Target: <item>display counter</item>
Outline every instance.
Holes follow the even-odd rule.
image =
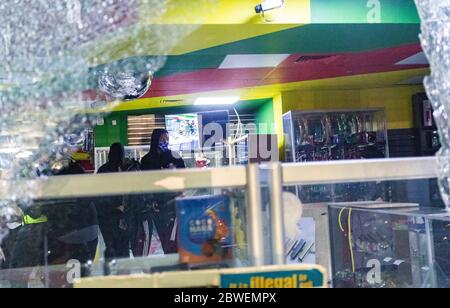
[[[333,287],[344,288],[450,288],[450,267],[449,261],[450,241],[450,215],[444,211],[433,209],[420,209],[416,207],[405,207],[401,205],[390,204],[388,209],[381,206],[374,208],[366,204],[332,204],[329,209],[332,251]]]
[[[448,243],[449,219],[442,209],[425,209],[435,198],[435,190],[425,188],[436,182],[436,163],[434,158],[416,159],[370,160],[292,164],[275,164],[256,166],[194,170],[182,170],[60,177],[18,184],[39,186],[39,198],[27,211],[45,208],[63,210],[67,205],[104,204],[104,200],[119,199],[126,205],[126,209],[141,209],[162,195],[171,197],[169,204],[178,210],[170,240],[177,243],[178,254],[164,254],[161,240],[156,232],[147,240],[143,255],[141,246],[130,243],[130,257],[108,258],[105,253],[105,244],[100,235],[96,257],[90,261],[80,263],[54,258],[55,251],[45,249],[52,240],[52,233],[44,230],[52,225],[48,222],[11,230],[2,246],[6,259],[0,272],[1,286],[24,287],[73,287],[79,279],[89,284],[97,281],[107,287],[111,283],[148,286],[176,286],[178,274],[185,277],[186,287],[199,285],[195,275],[210,274],[217,279],[224,271],[257,273],[267,266],[275,266],[277,274],[306,267],[324,274],[325,285],[337,287],[430,287],[447,286],[450,260]],[[327,199],[314,203],[305,202],[294,188],[308,186],[341,185],[343,203],[330,203]],[[374,194],[367,199],[367,188],[382,187],[383,194]],[[0,197],[8,193],[8,183],[1,183]],[[154,282],[168,272],[164,281]],[[27,258],[17,252],[27,250]]]
[[[350,266],[343,269],[343,265],[336,261],[336,254],[342,253],[342,245],[348,248],[357,245],[352,237],[349,242],[348,234],[336,227],[335,207],[348,208],[341,213],[341,223],[345,230],[353,230],[358,220],[352,219],[348,228],[348,215],[344,217],[343,213],[348,213],[348,209],[356,208],[360,211],[366,210],[392,212],[408,209],[416,212],[431,206],[437,206],[428,210],[430,217],[443,214],[443,204],[435,199],[437,187],[435,162],[433,158],[421,159],[357,160],[337,163],[333,162],[328,162],[304,164],[286,164],[282,166],[282,183],[284,194],[288,194],[292,197],[284,198],[285,217],[284,226],[288,240],[304,247],[300,251],[287,244],[285,249],[286,263],[293,264],[316,263],[328,269],[330,286],[337,287],[361,287],[365,285],[352,284],[345,285],[337,278],[343,273],[347,273],[349,277],[355,273]],[[317,194],[315,203],[310,203],[311,198],[303,193],[306,189],[314,187],[309,191],[314,191],[331,185],[339,190],[339,194],[335,194],[340,203],[330,202],[328,196]],[[375,287],[392,287],[401,285],[379,283]],[[384,225],[386,219],[381,216],[380,221],[374,219],[374,223]],[[301,219],[293,220],[290,217],[298,215],[300,207]],[[401,244],[408,247],[409,241]],[[436,286],[423,284],[423,286]]]

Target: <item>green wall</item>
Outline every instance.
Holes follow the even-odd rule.
[[[119,142],[125,145],[128,145],[128,127],[127,114],[118,113],[114,113],[105,117],[104,118],[104,125],[97,125],[94,130],[95,138],[95,147],[108,147],[114,143]],[[113,121],[116,121],[116,125],[113,125]]]
[[[255,115],[256,121],[258,125],[258,133],[261,134],[272,134],[276,133],[274,118],[274,111],[273,100],[271,100],[267,102],[261,105],[261,106],[257,111],[256,109]]]
[[[202,112],[216,110],[223,110],[229,107],[218,106],[214,107],[208,106],[182,106],[178,107],[162,108],[144,110],[128,111],[115,112],[109,115],[104,117],[104,125],[97,125],[94,130],[95,136],[95,147],[107,147],[116,142],[120,142],[125,145],[128,145],[128,124],[127,120],[129,115],[141,115],[150,114],[165,115]],[[243,101],[238,103],[235,107],[239,113],[251,113],[255,114],[255,118],[258,126],[258,133],[264,134],[267,133],[273,133],[274,113],[272,99],[259,99],[261,100]],[[267,130],[265,129],[260,130],[259,123],[263,123],[267,124]],[[118,122],[115,126],[111,123],[114,121]],[[229,114],[233,113],[232,108]]]

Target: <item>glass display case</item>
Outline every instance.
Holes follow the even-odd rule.
[[[325,161],[333,161],[355,159],[366,159],[385,158],[389,157],[386,116],[383,109],[366,109],[364,110],[342,110],[320,111],[290,111],[283,116],[283,128],[285,137],[285,161],[297,163]],[[351,187],[339,185],[326,185],[318,186],[312,185],[301,187],[296,187],[294,192],[305,202],[311,203],[324,201],[333,202],[340,202],[347,201],[345,193],[352,190],[367,189],[368,201],[373,199],[372,195],[377,194],[376,198],[383,198],[387,192],[384,187],[373,187],[371,183],[360,183],[356,186]]]
[[[38,288],[42,287],[71,288],[78,278],[157,273],[163,272],[246,267],[251,265],[247,228],[251,224],[247,219],[251,198],[246,192],[246,168],[213,170],[177,170],[161,172],[110,174],[106,183],[97,180],[100,176],[58,177],[49,179],[46,183],[48,188],[42,192],[42,197],[34,201],[32,205],[17,210],[21,212],[0,245],[0,287]],[[210,183],[213,171],[216,176],[222,172],[233,175],[222,183]],[[124,208],[115,208],[119,203]]]
[[[432,209],[423,209],[405,204],[338,203],[329,205],[330,230],[331,237],[332,267],[333,286],[337,288],[413,288],[450,287],[450,265],[448,261],[450,249],[450,215],[442,210]]]
[[[0,287],[72,287],[78,277],[104,281],[116,277],[148,277],[161,272],[181,272],[187,277],[197,270],[236,269],[277,265],[289,270],[294,266],[318,267],[326,269],[329,285],[337,287],[449,287],[450,268],[449,253],[450,218],[442,210],[422,208],[435,193],[425,189],[429,181],[436,182],[436,161],[432,158],[383,160],[356,160],[343,162],[255,165],[210,169],[193,169],[113,174],[103,175],[49,177],[42,185],[42,191],[31,207],[25,207],[13,217],[7,227],[9,231],[0,246]],[[326,200],[310,203],[290,192],[292,187],[314,185],[332,185],[339,184],[346,188],[346,203],[332,204]],[[108,245],[102,231],[91,239],[90,226],[105,225],[103,211],[114,211],[113,221],[127,240],[118,244],[127,251],[124,255],[110,255],[105,249]],[[390,193],[381,199],[374,195],[367,196],[367,189],[357,189],[360,183],[389,187]],[[99,219],[80,226],[78,217],[85,217],[94,206]],[[164,231],[157,223],[163,221],[157,217],[169,217]],[[8,192],[6,184],[0,187],[0,197]],[[391,187],[403,187],[400,194]],[[109,207],[122,204],[123,208]]]
[[[285,153],[287,162],[300,162],[323,161],[368,158],[384,158],[389,156],[387,144],[387,127],[385,114],[382,109],[368,109],[364,110],[344,110],[322,111],[290,111],[283,116],[283,125],[284,133],[287,137],[285,143]]]
[[[25,213],[35,221],[11,230],[0,245],[0,288],[7,287],[33,288],[38,287],[71,288],[76,278],[138,274],[151,274],[161,272],[223,268],[238,268],[250,266],[247,250],[246,220],[244,214],[247,203],[244,189],[206,189],[186,190],[181,193],[168,193],[80,198],[36,201]],[[108,212],[109,220],[119,218],[119,228],[105,225],[102,217],[104,208],[116,200],[124,202],[126,210],[122,213]],[[98,223],[92,217],[90,212],[99,212],[100,231],[109,228],[118,234],[102,233],[97,234],[97,225],[85,227],[89,219],[93,220],[92,224]],[[160,206],[157,211],[150,209],[145,199],[160,200],[168,203]],[[37,211],[45,213],[46,221],[38,224]],[[119,245],[126,249],[125,253],[118,252]],[[161,218],[156,218],[157,212],[162,213]],[[86,237],[93,237],[87,243]],[[114,243],[114,253],[110,243]],[[170,212],[177,211],[176,215]]]
[[[358,214],[363,211],[384,211],[393,215],[403,208],[417,213],[421,208],[427,213],[442,214],[443,204],[434,201],[435,191],[428,188],[437,185],[435,170],[435,158],[431,158],[409,159],[355,160],[343,162],[331,162],[288,164],[283,164],[283,190],[291,194],[292,198],[284,200],[285,219],[283,223],[286,231],[286,238],[302,243],[297,250],[291,248],[290,241],[286,245],[286,262],[290,264],[317,263],[326,268],[329,275],[330,286],[345,287],[364,287],[355,282],[347,283],[345,279],[353,278],[352,258],[350,253],[348,235],[349,209],[352,208],[351,220],[352,240],[356,240],[353,233],[358,231],[354,225],[360,222]],[[319,196],[316,202],[309,202],[310,199],[290,193],[297,187],[325,186],[336,185],[342,188],[339,203],[333,202],[331,207],[327,196]],[[363,237],[364,243],[353,244],[370,246],[371,249],[378,249],[374,241],[392,237],[392,229],[384,230],[386,221],[393,220],[387,213],[385,217],[375,218],[365,221],[361,219],[365,231],[369,232],[375,228],[380,228],[376,235],[369,234],[369,239]],[[362,257],[356,252],[356,246],[352,250],[353,256]],[[309,252],[307,258],[303,258],[302,252]],[[312,249],[308,250],[310,243],[314,244]],[[358,259],[361,263],[370,261]],[[391,256],[384,257],[398,260]],[[434,210],[427,209],[436,206]],[[345,274],[345,278],[338,278]],[[409,243],[403,243],[408,247]]]

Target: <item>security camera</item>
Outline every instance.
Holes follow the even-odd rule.
[[[283,7],[284,5],[285,0],[264,0],[263,2],[255,7],[255,10],[257,14],[263,13],[267,11]]]

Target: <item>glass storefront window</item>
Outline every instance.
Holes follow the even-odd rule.
[[[243,178],[230,182],[229,188],[221,188],[219,183],[210,188],[174,189],[174,185],[180,187],[192,187],[192,183],[185,185],[183,172],[156,172],[144,177],[143,173],[127,174],[128,178],[142,179],[138,188],[126,180],[118,194],[111,194],[111,188],[98,177],[93,183],[99,185],[99,196],[44,198],[34,201],[32,205],[23,210],[22,220],[9,225],[11,228],[2,244],[3,259],[0,274],[0,285],[6,287],[72,287],[78,278],[118,275],[146,274],[173,271],[248,267],[252,265],[248,251],[248,196],[245,187],[239,188],[240,182],[245,184],[245,167],[235,171],[225,170]],[[84,180],[90,181],[92,176],[52,178],[56,187],[66,187],[55,195],[68,194],[77,195],[76,188],[85,185]],[[197,174],[197,181],[204,182],[206,176],[212,176],[208,170]],[[123,174],[115,174],[108,176],[119,180]],[[150,192],[144,192],[148,180]],[[207,182],[216,182],[209,177]],[[78,194],[90,195],[85,191]],[[223,170],[215,175],[223,175]]]

